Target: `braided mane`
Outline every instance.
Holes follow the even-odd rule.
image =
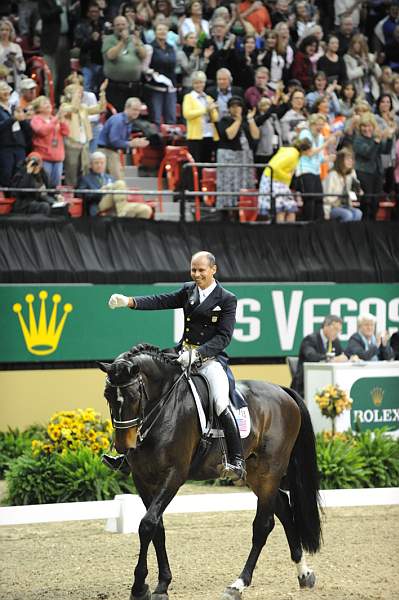
[[[175,359],[171,357],[157,346],[145,343],[141,343],[133,347],[129,350],[121,355],[120,357],[128,360],[135,357],[139,355],[146,355],[151,357],[159,361],[167,364],[176,365]]]

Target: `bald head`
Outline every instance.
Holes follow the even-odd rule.
[[[204,289],[208,288],[214,281],[214,275],[217,269],[214,255],[206,251],[201,251],[193,254],[191,261],[191,276],[199,288]]]

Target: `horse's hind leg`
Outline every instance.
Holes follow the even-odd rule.
[[[292,513],[287,494],[280,489],[278,495],[276,502],[275,514],[282,524],[285,532],[290,549],[291,557],[296,566],[299,584],[301,588],[312,588],[315,584],[316,579],[314,573],[307,565],[296,529]]]
[[[250,482],[253,490],[258,497],[257,510],[253,525],[252,547],[244,568],[239,577],[236,581],[226,588],[221,600],[239,600],[244,589],[249,586],[252,580],[253,572],[262,549],[266,543],[268,537],[275,525],[274,516],[274,508],[280,477],[273,477],[269,475],[264,478],[262,482],[257,481],[255,486]]]

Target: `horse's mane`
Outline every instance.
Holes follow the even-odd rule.
[[[172,365],[176,365],[176,360],[169,354],[162,350],[158,347],[150,344],[145,343],[141,343],[133,347],[129,350],[121,355],[120,357],[128,360],[135,357],[139,355],[146,355],[151,357],[161,362]]]

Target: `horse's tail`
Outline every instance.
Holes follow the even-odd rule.
[[[289,388],[283,388],[295,401],[300,409],[301,417],[301,426],[291,456],[288,468],[288,476],[290,495],[290,501],[295,525],[302,547],[310,553],[315,553],[320,549],[322,537],[319,506],[320,502],[319,489],[320,479],[317,461],[315,437],[309,412],[302,398],[296,391]]]

